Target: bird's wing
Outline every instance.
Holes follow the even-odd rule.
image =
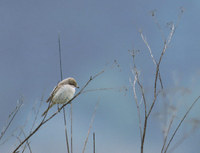
[[[56,93],[60,88],[60,86],[58,85],[55,87],[54,88],[49,97],[46,101],[47,103],[50,102]]]

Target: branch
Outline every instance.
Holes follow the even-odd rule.
[[[31,146],[30,148],[30,144],[27,139],[26,143],[29,149],[30,153],[32,153]],[[21,129],[22,133],[26,139],[26,137],[25,133],[22,127]]]
[[[173,23],[172,28],[167,41],[164,42],[164,45],[163,50],[160,56],[159,61],[157,64],[156,70],[156,74],[154,84],[154,98],[153,103],[152,103],[147,116],[149,117],[150,114],[153,108],[157,98],[157,82],[159,71],[160,64],[162,60],[163,56],[166,51],[167,48],[171,41],[173,35],[175,31],[175,27]]]
[[[134,97],[137,109],[138,117],[139,126],[140,134],[141,142],[142,140],[142,128],[141,121],[140,108],[138,101],[136,90],[135,86],[136,87],[137,76],[136,78],[136,75],[132,86],[133,88]],[[132,80],[129,80],[131,84],[132,84],[131,81]]]
[[[73,115],[72,110],[72,106],[73,106],[71,102],[70,109],[70,113],[71,127],[71,132],[70,130],[71,134],[71,153],[73,153],[73,129],[72,126],[73,128],[72,120],[73,122],[72,118],[73,120],[72,115]]]
[[[62,60],[61,49],[60,34],[58,34],[58,42],[59,52],[59,56],[60,70],[60,76],[61,80],[60,81],[64,80],[63,79],[62,66]],[[69,143],[67,131],[66,119],[65,112],[65,108],[63,108],[63,117],[65,129],[65,138],[66,140],[67,152],[70,153],[69,148]]]
[[[175,115],[172,115],[172,117],[170,121],[169,126],[168,126],[166,134],[164,136],[164,140],[163,145],[161,151],[161,153],[163,153],[167,140],[169,133],[170,130],[173,122],[175,118]]]
[[[134,85],[136,82],[136,80],[138,85],[139,85],[142,96],[142,97],[144,104],[145,109],[144,120],[143,133],[142,130],[141,124],[140,109],[138,103],[138,102],[136,102],[137,110],[138,110],[139,124],[141,140],[141,153],[143,153],[144,142],[146,133],[147,122],[148,120],[147,111],[146,100],[144,92],[143,85],[140,83],[137,69],[135,62],[135,55],[134,50],[132,54],[134,67],[134,72],[131,73],[135,74],[135,80],[133,81],[135,81]],[[137,101],[137,98],[136,93],[134,88],[134,96],[136,100]],[[136,85],[132,86],[135,88],[134,86]]]
[[[148,49],[153,62],[156,67],[157,65],[157,63],[154,57],[150,46],[143,34],[141,30],[140,29],[140,33],[141,37]],[[159,79],[162,90],[163,89],[163,85],[160,73],[160,70],[159,73]]]
[[[162,90],[163,90],[163,85],[160,73],[160,70],[159,70],[162,59],[165,53],[167,48],[171,41],[173,35],[175,31],[175,27],[174,24],[172,24],[171,31],[169,34],[168,39],[164,41],[164,46],[162,51],[158,62],[157,63],[153,55],[151,48],[146,39],[142,33],[140,30],[140,32],[142,39],[147,47],[149,51],[151,57],[154,64],[155,66],[156,64],[156,71],[154,83],[154,98],[152,104],[151,103],[150,108],[147,113],[147,111],[146,100],[144,92],[143,85],[140,83],[138,73],[134,59],[135,58],[135,54],[134,50],[132,53],[134,68],[135,80],[139,86],[141,94],[143,99],[145,112],[144,119],[143,131],[142,132],[142,127],[139,125],[140,130],[140,133],[142,133],[141,144],[141,153],[143,153],[143,150],[146,133],[148,119],[154,106],[157,99],[157,97],[160,92],[159,90],[157,93],[157,83],[158,77],[160,82]],[[134,90],[134,97],[136,102],[137,110],[139,110],[140,110],[137,100],[137,96],[136,95],[135,88]],[[138,111],[138,116],[140,117],[140,112]],[[140,119],[139,120],[139,124],[140,124],[140,120],[142,119]],[[141,134],[139,135],[141,136]]]
[[[93,114],[91,119],[90,126],[89,127],[87,136],[84,144],[84,149],[83,147],[82,153],[84,153],[86,148],[87,143],[90,132],[93,124],[96,113],[97,107],[98,109],[99,102],[99,100],[96,104]]]
[[[95,153],[95,132],[93,132],[93,153]]]
[[[178,130],[182,124],[185,119],[186,118],[193,107],[197,102],[199,100],[200,96],[199,95],[189,108],[183,117],[175,130],[172,135],[172,136],[169,141],[164,152],[165,153],[166,153],[172,141]]]
[[[0,141],[5,134],[7,130],[10,126],[16,115],[21,107],[23,103],[23,97],[21,97],[18,102],[17,106],[16,107],[11,113],[8,118],[8,121],[10,118],[10,120],[7,124],[3,129],[1,132],[0,139]]]
[[[35,129],[36,130],[34,130],[20,143],[13,152],[14,153],[16,153],[19,148],[28,140],[39,130],[42,126],[58,114],[60,111],[62,109],[67,105],[72,102],[75,98],[79,96],[89,84],[90,82],[103,73],[104,73],[104,70],[102,70],[102,71],[93,76],[90,77],[90,78],[78,93],[69,101],[60,108],[53,114],[48,118],[46,120],[47,112],[44,116],[41,122]]]

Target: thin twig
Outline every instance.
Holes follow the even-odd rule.
[[[156,67],[157,65],[157,63],[154,57],[150,46],[146,39],[141,30],[140,29],[140,33],[141,37],[148,49],[153,62]],[[163,85],[161,77],[160,70],[159,70],[158,74],[159,72],[159,79],[161,87],[163,90]]]
[[[70,109],[70,113],[71,127],[71,153],[73,153],[73,123],[72,125],[73,121],[72,114],[73,116],[72,107],[73,106],[71,102]]]
[[[154,64],[155,64],[156,67],[157,65],[157,63],[154,57],[150,46],[146,39],[141,30],[139,31],[141,36],[141,37],[143,41],[147,47],[150,53],[150,55]]]
[[[76,95],[69,101],[60,108],[58,109],[60,110],[58,110],[48,118],[46,120],[47,112],[44,116],[42,120],[39,125],[35,128],[36,129],[32,131],[21,143],[17,146],[13,152],[14,153],[16,153],[19,148],[29,139],[45,124],[58,114],[60,111],[62,109],[67,105],[72,102],[75,98],[79,96],[89,84],[90,82],[103,73],[104,73],[104,70],[101,71],[95,75],[90,77],[90,78],[86,83]]]
[[[161,151],[161,153],[163,153],[167,140],[169,133],[170,130],[173,122],[175,118],[175,115],[173,115],[171,119],[168,127],[167,130],[166,134],[164,136],[164,140],[163,145]]]
[[[140,82],[139,80],[138,73],[136,67],[135,62],[132,63],[134,63],[134,70],[137,81],[138,84],[141,92],[144,104],[145,109],[144,122],[142,135],[141,144],[141,153],[143,153],[144,144],[146,133],[148,119],[154,106],[157,99],[158,94],[161,91],[157,92],[157,82],[158,78],[159,78],[162,90],[163,88],[163,86],[161,77],[159,69],[161,61],[162,61],[163,56],[166,51],[167,48],[171,41],[173,35],[175,31],[175,27],[174,24],[172,24],[171,31],[169,35],[167,40],[165,41],[164,42],[164,46],[158,62],[157,63],[154,57],[151,49],[146,39],[142,33],[143,32],[140,32],[142,39],[147,47],[149,51],[154,64],[156,65],[156,71],[154,83],[154,98],[152,104],[151,104],[147,114],[146,101],[143,86]],[[133,60],[134,62],[134,52],[133,54]]]
[[[153,108],[157,98],[157,82],[159,71],[160,64],[162,60],[164,53],[165,53],[168,46],[171,41],[173,35],[175,31],[175,27],[173,23],[172,28],[167,41],[164,42],[164,45],[163,50],[160,56],[159,61],[157,64],[156,71],[155,79],[154,84],[154,99],[151,105],[147,116],[149,116]]]
[[[90,92],[101,91],[116,91],[120,92],[125,91],[126,92],[128,90],[126,86],[121,86],[119,87],[114,87],[100,88],[90,89],[83,91],[83,93],[82,94]]]
[[[44,95],[43,93],[40,101],[39,107],[36,112],[34,120],[30,131],[31,133],[36,123],[37,119],[39,115],[40,109],[42,105],[44,97]]]
[[[30,153],[32,153],[32,152],[29,141],[27,139],[26,143],[29,149]],[[21,129],[22,133],[26,139],[26,135],[22,127]]]
[[[90,92],[101,91],[110,90],[114,90],[116,88],[97,88],[95,89],[89,89],[82,92],[85,93]]]
[[[190,136],[191,133],[187,133],[183,135],[182,138],[171,147],[168,152],[170,153],[174,151],[178,146],[182,144],[187,137]]]
[[[91,119],[90,126],[89,127],[87,136],[84,144],[84,149],[83,147],[82,153],[84,153],[86,148],[87,143],[90,132],[93,124],[96,113],[96,111],[98,107],[100,101],[99,100],[96,104],[93,114]]]
[[[142,96],[143,99],[145,112],[144,117],[144,121],[143,132],[141,142],[141,153],[143,153],[144,142],[146,134],[146,130],[148,118],[147,113],[146,99],[145,96],[143,86],[140,82],[137,69],[136,66],[135,62],[134,64],[134,70],[136,78],[137,84],[139,85]]]
[[[47,122],[60,112],[61,109],[72,102],[73,100],[81,94],[82,94],[82,93],[86,87],[87,87],[90,82],[103,73],[104,73],[104,70],[101,71],[94,76],[91,76],[90,78],[82,88],[73,98],[63,105],[62,106],[61,108],[60,108],[53,114],[47,119],[43,122],[46,123]]]
[[[169,150],[170,153],[174,151],[178,146],[182,144],[185,140],[187,138],[193,134],[193,132],[196,132],[194,131],[190,131],[190,132],[183,135],[181,139],[172,146]]]
[[[165,40],[165,37],[164,32],[161,27],[161,26],[158,21],[156,17],[156,10],[152,10],[151,12],[151,16],[152,16],[157,27],[160,32],[162,39],[163,40]]]
[[[135,75],[138,86],[139,85],[141,92],[144,104],[145,110],[145,118],[147,115],[147,107],[146,100],[143,87],[141,83],[140,84],[139,76],[135,62],[135,55],[133,52],[134,55],[132,55],[133,59],[134,69],[133,68],[134,71],[133,72]]]
[[[157,81],[159,74],[159,70],[160,64],[162,60],[164,53],[165,53],[168,46],[171,41],[173,35],[175,30],[175,26],[173,25],[172,24],[172,28],[168,38],[167,42],[165,41],[164,43],[164,47],[159,59],[159,63],[158,61],[156,69],[156,74],[154,84],[154,98],[153,102],[150,107],[149,111],[146,118],[145,119],[144,128],[143,135],[143,139],[144,137],[142,144],[141,149],[143,149],[144,142],[146,131],[147,124],[148,118],[149,117],[154,106],[157,98]],[[140,152],[143,153],[143,150]]]
[[[141,122],[140,107],[138,101],[136,90],[136,84],[137,78],[136,75],[132,86],[133,88],[134,97],[137,109],[138,117],[139,127],[140,133],[140,137],[142,141],[142,127]],[[131,84],[132,84],[131,80],[129,80]]]
[[[59,52],[59,56],[60,70],[60,74],[61,82],[63,80],[62,65],[62,60],[61,47],[60,34],[58,34],[58,40]],[[63,115],[65,130],[65,134],[67,149],[68,153],[70,153],[69,146],[68,136],[67,131],[66,119],[65,112],[65,108],[63,108]]]
[[[62,66],[62,59],[61,48],[60,35],[59,33],[58,36],[58,40],[59,54],[59,60],[60,68],[60,72],[61,82],[63,79]]]
[[[185,134],[181,137],[183,138],[179,138],[181,139],[175,143],[169,150],[168,152],[172,153],[170,152],[172,152],[180,145],[185,141],[185,139],[192,135],[197,129],[198,127],[199,122],[200,124],[199,120],[194,119],[194,123],[192,124],[194,124],[192,130],[191,128],[190,132],[184,133]]]
[[[65,136],[66,140],[67,152],[70,153],[69,146],[68,136],[67,131],[66,119],[65,110],[65,106],[63,109],[64,122],[65,128]]]
[[[140,131],[141,134],[142,132],[141,136],[141,153],[143,153],[144,143],[145,138],[146,134],[147,121],[148,121],[147,111],[146,100],[143,87],[141,83],[140,84],[139,76],[135,62],[135,52],[133,51],[132,53],[134,68],[132,71],[133,74],[134,72],[135,76],[135,82],[136,80],[138,85],[139,85],[142,96],[143,101],[145,109],[144,119],[143,132],[142,129],[142,128],[139,124],[139,128],[141,128]],[[141,122],[140,115],[140,111],[138,111],[139,122]],[[139,106],[138,104],[137,108]]]
[[[137,78],[137,82],[139,86],[141,91],[144,104],[145,112],[145,117],[147,117],[147,107],[146,100],[144,92],[144,90],[143,86],[140,82],[137,70],[135,72]]]
[[[199,95],[189,108],[179,123],[172,135],[168,143],[164,152],[165,153],[166,153],[172,141],[178,130],[187,116],[193,107],[197,102],[199,100],[200,96]]]
[[[21,144],[21,140],[19,136],[15,136],[14,135],[12,136],[16,137],[16,138]],[[25,144],[23,149],[22,152],[23,153],[24,153],[25,150],[27,145]],[[19,151],[15,152],[18,153],[19,153]],[[22,133],[21,131],[20,133]]]
[[[47,114],[48,113],[46,113],[43,118],[41,122],[35,129],[35,130],[28,135],[16,148],[13,152],[14,153],[16,153],[21,146],[28,140],[29,140],[29,138],[33,136],[40,128],[43,124],[44,126],[44,122],[46,118]],[[50,106],[50,102],[49,104],[48,108]]]
[[[95,153],[95,132],[93,132],[93,153]]]
[[[2,131],[0,137],[0,141],[2,138],[5,134],[7,130],[10,126],[16,115],[21,107],[23,103],[23,97],[21,97],[18,102],[18,103],[16,107],[11,113],[8,118],[9,121],[5,127]]]
[[[185,10],[185,8],[184,7],[180,7],[180,11],[178,17],[176,25],[176,27],[179,25],[180,21]]]

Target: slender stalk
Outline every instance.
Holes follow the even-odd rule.
[[[90,83],[90,82],[103,73],[104,73],[104,70],[101,71],[93,76],[90,77],[90,78],[81,89],[74,97],[60,108],[53,114],[48,118],[46,120],[47,112],[44,116],[42,120],[38,126],[22,141],[15,149],[13,152],[13,153],[17,153],[18,149],[28,140],[44,125],[45,124],[57,115],[60,111],[62,109],[67,105],[70,103],[81,94],[84,90]],[[50,106],[50,103],[49,104]]]
[[[27,139],[26,143],[29,149],[30,153],[32,153],[32,152],[29,141]],[[24,131],[22,127],[21,130],[25,138],[26,138],[25,132]]]
[[[61,82],[63,79],[62,66],[62,60],[61,47],[60,34],[58,34],[58,40],[59,54],[59,60],[60,68],[60,72]]]
[[[90,125],[88,131],[88,132],[84,145],[82,152],[83,153],[85,152],[86,147],[88,140],[89,135],[93,124],[96,113],[96,111],[98,107],[99,101],[96,103],[96,104],[91,120]]]
[[[200,97],[199,95],[189,108],[179,123],[177,127],[173,133],[168,143],[164,152],[165,153],[166,153],[172,141],[178,130],[187,116],[193,107],[198,101]]]
[[[95,153],[95,132],[93,132],[93,153]]]
[[[43,118],[41,122],[35,129],[35,130],[28,135],[16,148],[13,152],[14,153],[16,153],[19,148],[28,140],[29,140],[29,138],[33,136],[40,128],[41,126],[45,124],[44,122],[47,115],[47,113],[46,113]],[[50,103],[49,102],[49,104],[50,104]]]
[[[73,153],[73,127],[72,120],[73,122],[72,117],[72,104],[71,102],[70,109],[70,113],[71,127],[71,153]]]
[[[140,107],[138,101],[136,90],[136,85],[137,79],[136,74],[134,80],[132,87],[133,87],[133,89],[134,97],[137,109],[138,117],[139,126],[140,134],[140,140],[142,140],[142,127],[141,122]],[[132,85],[131,79],[130,82]]]
[[[8,119],[9,121],[5,127],[6,128],[3,128],[2,132],[1,130],[0,141],[2,138],[3,137],[10,126],[16,115],[21,107],[23,103],[23,98],[21,97],[19,101],[19,105],[18,103],[16,107],[9,116]]]
[[[61,82],[63,80],[62,65],[62,60],[61,47],[60,34],[58,34],[58,40],[59,52],[59,56],[60,70],[60,74]],[[67,149],[68,153],[70,153],[69,148],[69,144],[67,131],[66,118],[65,112],[65,108],[63,108],[63,115],[65,130],[65,134]]]
[[[170,130],[175,117],[175,115],[173,115],[171,120],[170,121],[167,131],[167,132],[164,137],[164,138],[163,147],[162,145],[161,153],[163,153],[167,140],[168,136]]]
[[[168,46],[170,43],[173,35],[175,31],[175,27],[174,24],[173,24],[167,40],[165,41],[164,42],[164,46],[162,51],[158,62],[157,63],[154,57],[151,49],[146,39],[142,33],[143,32],[140,32],[142,39],[147,47],[150,53],[150,55],[154,64],[156,65],[155,79],[154,82],[154,93],[153,91],[154,98],[152,102],[148,111],[147,113],[147,105],[146,100],[142,83],[140,82],[138,73],[134,59],[135,55],[134,51],[132,55],[133,56],[134,72],[136,79],[138,86],[139,84],[140,92],[141,92],[144,104],[145,113],[144,115],[144,119],[143,130],[140,129],[140,133],[142,133],[141,144],[141,153],[145,152],[144,151],[144,145],[146,133],[147,127],[148,119],[154,107],[155,103],[156,102],[159,91],[157,92],[158,85],[157,84],[158,78],[159,80],[161,85],[161,89],[163,89],[163,85],[159,69],[160,67],[161,62],[164,55]],[[136,101],[137,101],[136,96],[134,96]],[[140,124],[139,127],[141,128]],[[141,108],[136,108],[139,109]],[[140,113],[139,116],[140,118]]]
[[[66,119],[65,110],[65,106],[63,109],[64,122],[65,128],[65,136],[66,140],[67,152],[70,153],[69,146],[68,137],[67,130]]]

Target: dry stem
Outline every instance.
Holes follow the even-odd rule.
[[[70,113],[71,127],[71,153],[73,153],[73,127],[72,129],[73,125],[72,122],[73,124],[72,120],[73,122],[72,118],[73,120],[72,115],[72,104],[71,102],[70,109]]]
[[[93,114],[91,119],[90,126],[89,127],[87,136],[84,144],[84,149],[83,147],[82,153],[84,153],[86,148],[87,143],[90,132],[93,124],[96,113],[96,111],[98,107],[100,101],[99,100],[96,104]]]
[[[134,69],[134,73],[135,77],[133,85],[134,96],[136,103],[139,120],[139,124],[141,141],[141,153],[143,153],[144,147],[144,143],[146,134],[148,119],[154,107],[157,97],[160,92],[159,90],[157,93],[157,85],[158,77],[161,85],[161,89],[163,90],[163,86],[161,77],[159,68],[163,57],[165,53],[167,48],[170,43],[175,30],[175,27],[173,23],[169,34],[168,39],[164,41],[164,46],[162,51],[158,62],[157,63],[154,57],[150,46],[141,31],[140,30],[141,37],[148,49],[153,62],[156,67],[156,70],[154,84],[154,93],[153,91],[154,96],[153,100],[148,111],[147,110],[147,104],[142,83],[140,82],[138,73],[137,68],[135,62],[135,55],[134,50],[132,55],[133,59]],[[145,111],[144,115],[144,119],[143,130],[142,129],[141,123],[140,108],[138,103],[137,96],[135,88],[136,83],[136,81],[138,85],[141,93],[144,105],[144,111]]]
[[[17,106],[16,107],[11,113],[8,118],[8,122],[6,126],[5,126],[1,132],[0,139],[0,141],[5,134],[7,130],[10,126],[16,115],[20,109],[23,103],[23,97],[21,97],[18,102]]]
[[[199,100],[200,96],[199,95],[189,108],[179,123],[177,127],[173,133],[165,149],[164,153],[166,153],[168,149],[168,148],[170,145],[172,141],[178,130],[187,116],[191,110],[197,102]]]
[[[48,118],[46,120],[47,112],[44,116],[42,120],[38,126],[20,143],[13,152],[14,153],[16,153],[19,148],[28,140],[39,130],[42,126],[58,114],[60,111],[62,109],[67,105],[70,103],[83,92],[86,87],[87,87],[90,82],[103,73],[104,73],[104,70],[102,70],[102,71],[98,73],[92,77],[92,75],[90,78],[86,83],[76,95],[69,101],[60,108],[53,114]]]
[[[93,153],[95,153],[95,132],[93,132]]]

